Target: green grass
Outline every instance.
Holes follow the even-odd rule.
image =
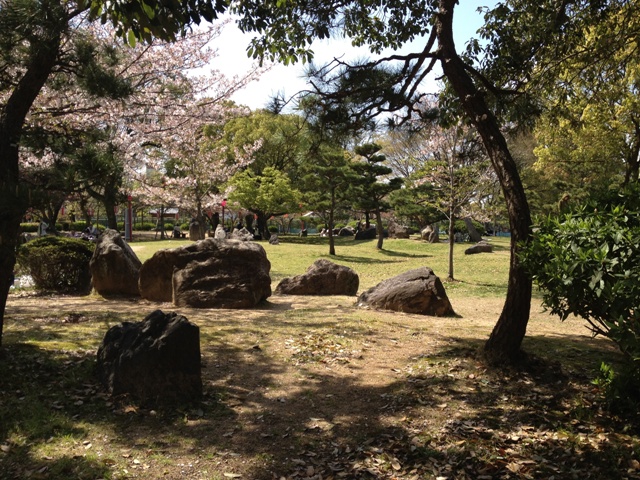
[[[305,238],[281,236],[279,245],[270,245],[267,241],[259,242],[265,249],[271,265],[271,277],[275,285],[283,278],[301,274],[317,259],[325,258],[339,264],[348,266],[356,271],[360,278],[360,291],[364,291],[383,280],[415,268],[426,266],[432,268],[436,275],[445,280],[448,273],[448,263],[449,247],[447,243],[431,244],[415,239],[386,239],[382,250],[376,249],[376,241],[355,241],[351,238],[340,237],[336,238],[336,256],[329,255],[329,238],[314,236]],[[449,282],[446,286],[447,291],[455,295],[487,297],[500,297],[505,295],[509,264],[509,239],[502,237],[490,238],[495,250],[490,254],[465,255],[463,251],[471,245],[467,243],[454,245],[454,274],[455,282]],[[192,244],[187,240],[134,242],[134,250],[142,262],[149,258],[158,250]]]

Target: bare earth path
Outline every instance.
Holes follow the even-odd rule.
[[[92,374],[95,352],[107,328],[124,320],[138,321],[153,310],[175,311],[175,306],[136,300],[109,300],[93,295],[86,297],[10,297],[5,338],[8,370],[0,388],[1,401],[15,409],[12,419],[3,418],[0,458],[0,478],[71,478],[220,479],[227,478],[284,479],[393,478],[397,479],[608,478],[639,478],[638,434],[601,410],[597,394],[590,383],[601,360],[618,358],[609,341],[591,338],[582,321],[574,318],[562,323],[534,308],[524,349],[546,360],[532,360],[528,371],[488,370],[477,354],[499,314],[503,301],[492,298],[450,298],[459,317],[439,318],[355,309],[353,297],[272,297],[262,308],[238,311],[182,309],[178,311],[200,327],[205,395],[201,402],[171,410],[145,408],[105,396]],[[20,406],[32,396],[53,426],[24,438],[19,433],[34,414]],[[27,400],[6,400],[18,389]]]

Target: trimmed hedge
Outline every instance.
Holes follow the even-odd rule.
[[[88,294],[91,289],[91,275],[89,263],[95,248],[94,244],[85,240],[55,236],[44,236],[36,239],[20,246],[18,251],[17,260],[20,268],[29,272],[34,281],[35,289],[53,291],[60,293],[73,293]]]

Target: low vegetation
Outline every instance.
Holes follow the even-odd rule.
[[[536,298],[524,346],[531,358],[526,370],[488,369],[476,353],[489,334],[503,306],[509,261],[507,241],[494,238],[495,253],[464,256],[465,245],[455,245],[457,281],[445,284],[457,317],[439,318],[357,309],[354,297],[271,297],[262,307],[251,310],[179,310],[200,327],[205,395],[199,403],[166,408],[137,405],[127,399],[107,397],[94,376],[95,353],[107,329],[121,321],[137,321],[155,309],[174,311],[173,305],[134,300],[107,300],[97,296],[36,296],[29,291],[15,291],[9,298],[0,379],[0,478],[67,479],[226,479],[429,479],[640,478],[640,425],[634,414],[616,415],[609,412],[601,390],[592,383],[602,361],[615,365],[623,357],[609,339],[592,337],[583,320],[571,316],[563,322],[543,311]],[[377,251],[374,243],[337,239],[335,262],[352,266],[361,276],[360,292],[391,276],[417,266],[430,266],[438,275],[447,270],[447,247],[410,240],[385,240],[385,250]],[[283,277],[301,273],[318,257],[329,257],[326,239],[281,237],[281,245],[263,243],[272,264],[273,287]],[[143,261],[156,250],[182,244],[184,239],[159,242],[133,242],[134,249]]]

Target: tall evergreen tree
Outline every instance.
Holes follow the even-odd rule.
[[[389,209],[388,197],[390,193],[402,187],[403,181],[400,177],[388,177],[392,172],[391,168],[383,164],[385,156],[379,153],[382,149],[380,145],[373,143],[359,146],[354,149],[357,156],[350,166],[354,170],[357,179],[351,191],[354,196],[356,208],[367,212],[373,212],[376,218],[377,240],[377,249],[383,249],[384,233],[381,213]]]

